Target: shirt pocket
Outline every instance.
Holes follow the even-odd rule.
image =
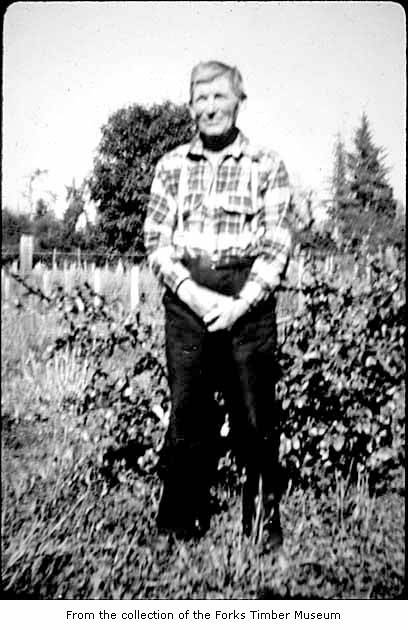
[[[255,209],[253,206],[251,197],[249,192],[245,194],[229,193],[224,193],[218,196],[215,217],[216,222],[220,231],[228,231],[234,233],[238,233],[244,231],[253,231],[257,222],[257,216],[261,208],[261,201],[258,197]]]
[[[183,203],[182,214],[183,222],[190,224],[190,225],[201,221],[202,217],[204,197],[203,193],[190,193],[184,196]]]

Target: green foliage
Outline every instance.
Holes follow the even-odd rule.
[[[339,231],[343,246],[359,249],[365,237],[370,248],[373,252],[379,245],[394,244],[392,240],[395,231],[396,203],[393,197],[393,191],[388,182],[387,177],[388,170],[384,163],[384,149],[374,144],[367,115],[363,113],[360,125],[356,130],[353,142],[354,146],[353,151],[347,153],[342,140],[339,136],[335,143],[333,174],[331,181],[333,200],[332,217]]]
[[[15,213],[6,207],[2,209],[2,248],[8,248],[18,246],[20,241],[21,234],[29,234],[32,230],[32,224],[28,214],[19,213]]]
[[[336,140],[334,151],[334,158],[333,173],[331,182],[333,199],[333,206],[331,212],[331,218],[338,222],[344,220],[350,196],[350,192],[347,177],[347,156],[343,140],[339,134]]]
[[[17,339],[18,363],[13,356],[3,363],[3,413],[2,436],[5,456],[2,479],[3,514],[2,559],[3,588],[7,597],[148,599],[371,598],[401,597],[404,575],[402,468],[391,485],[390,476],[403,448],[400,433],[403,397],[388,392],[387,379],[400,382],[399,323],[403,307],[398,273],[373,269],[374,290],[369,295],[329,294],[323,278],[308,296],[308,310],[316,316],[313,327],[306,312],[287,336],[282,359],[289,375],[281,381],[304,406],[285,406],[289,396],[282,389],[280,398],[286,410],[285,440],[290,440],[290,449],[282,448],[282,459],[294,482],[282,501],[282,520],[285,538],[284,556],[261,555],[259,548],[241,533],[239,497],[233,497],[240,484],[231,457],[225,457],[226,485],[220,494],[228,499],[228,508],[214,515],[211,528],[202,540],[184,543],[158,536],[154,524],[161,489],[155,468],[168,417],[168,393],[164,368],[163,331],[157,308],[147,311],[143,303],[141,319],[124,312],[119,303],[107,303],[85,285],[68,294],[57,288],[49,299],[22,280],[30,297],[2,311],[7,340]],[[320,409],[311,410],[326,432],[316,438],[304,409],[315,399],[324,401],[327,388],[319,392],[312,376],[322,372],[312,353],[319,340],[323,363],[333,376],[332,394],[343,373],[352,391],[358,391],[351,375],[373,380],[384,406],[363,380],[369,402],[382,417],[366,418],[366,398],[360,398],[361,415],[356,407],[347,415],[351,394],[343,391],[344,416],[319,417]],[[364,436],[360,446],[366,454],[365,471],[359,466],[353,484],[346,463],[360,434]],[[368,480],[370,469],[379,472],[388,492],[380,497],[370,496]],[[364,321],[372,323],[364,338],[362,321],[353,343],[345,337],[359,311]],[[342,355],[336,364],[324,345],[326,339],[341,356],[341,347],[349,354],[350,368]],[[324,468],[322,438],[330,439],[329,458],[333,465]],[[383,467],[367,463],[375,456],[383,456],[388,443],[393,457],[382,459]],[[308,469],[307,453],[311,453],[313,473],[301,475],[298,466]],[[340,425],[345,424],[345,444],[337,451]],[[331,324],[339,337],[324,336],[324,325]],[[23,348],[30,336],[22,331],[23,321],[35,343]],[[337,321],[347,311],[349,327]],[[381,358],[385,363],[386,377],[377,365]],[[391,429],[383,419],[392,414]],[[33,328],[34,314],[42,325]],[[393,395],[396,407],[387,408]],[[360,342],[367,353],[360,357]],[[317,499],[315,481],[322,493]],[[379,330],[374,344],[368,341]],[[296,482],[310,487],[296,489]],[[372,435],[373,451],[367,449]]]
[[[404,358],[405,312],[404,277],[402,270],[384,268],[374,257],[370,264],[371,280],[367,286],[353,278],[347,283],[333,279],[329,282],[320,274],[313,274],[313,282],[306,293],[304,311],[294,319],[288,329],[286,341],[281,350],[282,377],[279,387],[283,416],[283,461],[293,479],[308,485],[332,484],[334,471],[340,471],[344,478],[355,479],[358,472],[366,471],[373,485],[387,484],[388,474],[402,463],[404,439],[402,399],[403,395],[405,366]]]
[[[35,217],[33,221],[33,231],[35,239],[36,247],[41,250],[51,250],[56,247],[59,248],[63,242],[62,238],[61,221],[56,217],[52,211],[46,211],[45,213]]]
[[[354,141],[354,151],[348,154],[350,174],[350,189],[351,197],[355,206],[360,212],[369,211],[373,218],[383,215],[393,219],[395,215],[395,205],[393,201],[392,190],[387,182],[387,169],[384,164],[383,148],[374,146],[367,116],[363,113],[361,121],[361,125],[356,129]]]
[[[293,235],[293,246],[298,247],[303,251],[311,255],[320,254],[320,255],[333,253],[338,251],[337,244],[333,237],[333,233],[329,226],[327,226],[321,230],[307,228],[296,232]]]
[[[75,181],[71,186],[67,187],[67,200],[68,204],[63,217],[63,230],[65,238],[71,246],[79,246],[77,240],[75,243],[76,227],[79,217],[83,214],[85,206],[84,192],[85,182],[78,189],[75,185]]]
[[[349,480],[355,479],[359,473],[366,472],[373,487],[387,483],[387,475],[400,466],[403,446],[403,412],[401,405],[404,377],[405,300],[403,271],[398,267],[387,267],[375,257],[371,257],[369,267],[371,277],[368,283],[352,277],[347,281],[334,275],[329,278],[312,267],[308,272],[312,282],[304,288],[305,298],[304,310],[294,318],[287,328],[285,342],[280,349],[281,376],[278,387],[282,419],[282,462],[294,484],[319,486],[326,484],[331,485],[336,471]],[[60,289],[51,300],[51,304],[60,314],[64,331],[47,351],[46,358],[65,350],[74,351],[77,359],[86,360],[90,376],[86,387],[74,403],[77,414],[94,427],[95,439],[101,449],[96,459],[105,462],[107,452],[113,462],[116,453],[132,454],[131,443],[140,456],[144,445],[149,467],[156,465],[165,427],[163,420],[169,409],[169,394],[165,376],[163,339],[152,325],[140,324],[138,317],[126,314],[119,305],[109,304],[86,285],[67,296]],[[114,373],[106,368],[106,362],[115,354],[134,352],[133,364]],[[237,480],[232,459],[228,456],[220,465],[220,478]],[[149,374],[148,393],[139,385],[142,374]]]
[[[143,253],[143,244],[142,229],[155,166],[161,156],[178,145],[190,141],[193,131],[193,124],[188,108],[165,102],[164,104],[147,107],[135,105],[120,109],[112,115],[102,129],[102,135],[90,183],[91,197],[98,205],[100,231],[103,236],[103,242],[108,249],[138,254]]]

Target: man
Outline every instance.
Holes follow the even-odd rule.
[[[166,350],[171,398],[171,416],[162,459],[164,473],[163,488],[157,521],[160,529],[188,537],[201,534],[210,526],[209,490],[217,459],[216,443],[221,425],[213,393],[221,392],[226,405],[236,457],[246,476],[243,491],[243,530],[249,535],[253,525],[256,497],[262,480],[265,546],[273,548],[283,542],[279,514],[279,430],[274,404],[276,331],[275,312],[275,294],[286,268],[291,244],[290,234],[284,222],[290,196],[286,169],[277,154],[254,149],[235,124],[245,96],[239,70],[214,60],[196,65],[192,72],[190,86],[190,107],[198,132],[190,144],[179,147],[165,155],[157,164],[145,225],[145,243],[151,267],[165,286]]]

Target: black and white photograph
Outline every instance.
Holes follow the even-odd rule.
[[[179,623],[165,602],[184,601],[184,627],[200,624],[297,626],[321,620],[325,627],[343,624],[340,603],[406,600],[405,521],[406,16],[402,5],[392,2],[154,2],[23,2],[10,3],[3,16],[1,342],[2,600],[20,614],[18,600],[61,600],[65,611],[54,628],[107,626],[108,620],[169,627]],[[83,605],[101,600],[105,609],[119,599],[118,618]]]

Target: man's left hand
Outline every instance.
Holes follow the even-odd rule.
[[[235,322],[249,310],[249,305],[245,299],[236,299],[230,298],[222,303],[213,307],[204,317],[203,320],[207,327],[209,332],[213,332],[231,329]]]

